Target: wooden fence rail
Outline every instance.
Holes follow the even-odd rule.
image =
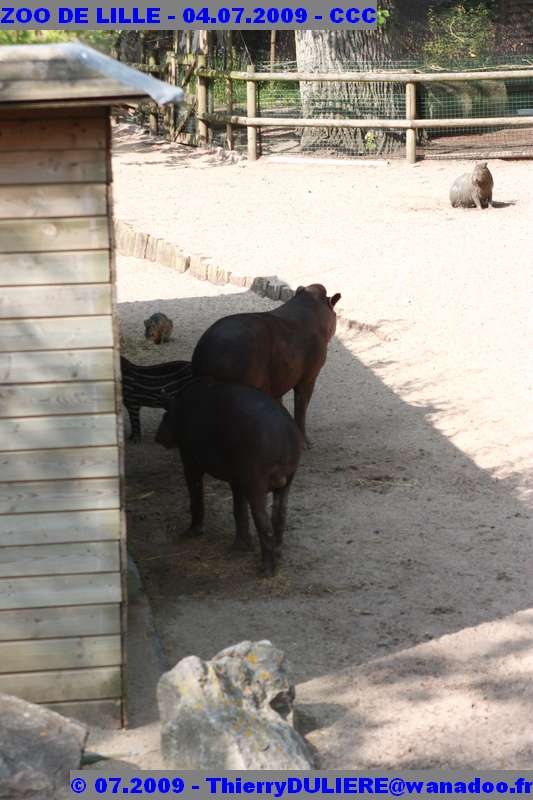
[[[503,125],[511,127],[526,127],[533,126],[533,116],[438,119],[355,119],[321,118],[304,119],[300,118],[276,117],[252,117],[214,113],[207,113],[202,115],[202,120],[209,124],[262,127],[302,128],[306,127],[392,129],[441,129],[489,127],[499,127]]]
[[[279,73],[269,72],[255,72],[252,78],[248,72],[238,71],[223,71],[212,69],[201,70],[202,75],[207,78],[230,78],[234,80],[248,81],[252,80],[256,82],[267,81],[298,82],[368,82],[421,83],[496,80],[533,79],[533,69],[519,69],[507,70],[456,72],[436,72],[430,73],[398,71],[320,73],[314,72],[310,73],[288,72]]]

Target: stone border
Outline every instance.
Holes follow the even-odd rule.
[[[292,298],[295,293],[288,284],[281,281],[273,281],[266,277],[255,277],[237,274],[216,265],[211,258],[197,254],[185,255],[180,246],[161,238],[138,231],[131,224],[115,219],[115,243],[118,254],[148,260],[171,268],[181,273],[187,272],[198,279],[217,285],[229,284],[248,289],[258,295],[276,301],[286,302]],[[363,333],[373,333],[380,340],[389,341],[393,338],[380,331],[378,326],[353,320],[337,314],[337,319],[345,329],[351,329]]]

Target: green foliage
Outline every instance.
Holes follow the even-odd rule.
[[[10,31],[0,30],[0,44],[4,45],[23,44],[50,43],[65,42],[75,37],[65,31],[61,30],[28,30]]]
[[[479,59],[493,54],[496,40],[496,26],[492,0],[485,0],[485,2],[470,3],[466,2],[456,3],[440,9],[429,8],[427,18],[427,27],[429,35],[423,47],[423,53],[425,60],[435,64],[447,66],[454,62],[474,58]]]
[[[387,20],[390,16],[390,10],[384,9],[377,5],[377,21],[378,27],[382,26],[386,24]]]
[[[29,44],[39,44],[62,43],[70,41],[80,41],[105,53],[109,53],[112,49],[119,31],[89,31],[75,30],[71,31],[59,30],[31,30],[9,31],[0,30],[0,45]]]
[[[375,134],[373,131],[368,131],[364,137],[364,143],[365,151],[370,154],[375,152],[378,147]]]
[[[78,40],[106,54],[111,54],[113,50],[121,31],[117,29],[109,31],[105,30],[77,31],[77,36]]]

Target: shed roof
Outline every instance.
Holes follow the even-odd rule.
[[[12,45],[0,46],[0,105],[53,104],[119,104],[128,100],[137,101],[150,97],[159,104],[180,103],[185,95],[181,89],[153,78],[127,66],[89,47],[76,43],[48,45]]]

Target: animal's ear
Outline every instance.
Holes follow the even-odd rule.
[[[306,287],[302,286],[298,286],[296,290],[295,289],[295,294],[297,294],[305,290]]]
[[[172,404],[172,397],[165,392],[166,391],[161,391],[160,394],[161,403],[162,407],[167,411],[171,409],[170,408]]]
[[[341,293],[337,293],[331,297],[329,302],[332,309],[333,308],[341,298]]]

